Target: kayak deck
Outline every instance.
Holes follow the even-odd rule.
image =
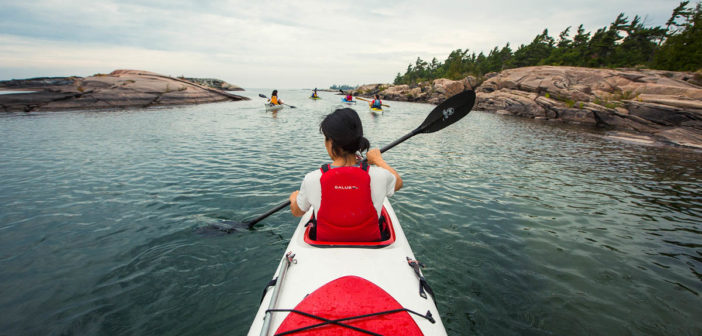
[[[331,336],[350,333],[354,330],[364,330],[383,335],[422,335],[421,331],[408,312],[391,296],[381,288],[362,278],[354,276],[344,276],[328,283],[304,298],[283,322],[275,334],[285,333],[294,333],[298,335],[327,335]],[[328,320],[334,320],[344,325],[331,324]],[[319,306],[330,308],[323,311],[318,310]],[[305,315],[306,311],[318,315]],[[372,318],[377,316],[382,318]]]
[[[283,268],[287,266],[284,280],[278,284],[278,298],[274,305],[275,309],[292,309],[303,303],[309,295],[340,279],[351,276],[360,278],[383,291],[400,306],[423,315],[428,313],[435,321],[410,313],[412,322],[426,335],[445,335],[446,332],[441,321],[433,299],[430,295],[420,296],[420,282],[413,268],[408,265],[408,259],[415,259],[408,242],[388,199],[384,202],[385,215],[394,232],[394,241],[387,245],[376,248],[340,246],[317,247],[305,242],[306,225],[312,214],[312,210],[303,216],[294,233],[287,248],[286,253],[294,254],[294,263],[288,264],[285,256],[279,265],[274,278],[277,278]],[[267,290],[248,335],[260,335],[265,317],[274,291]],[[300,315],[288,311],[270,312],[270,334],[277,330],[288,316]],[[311,314],[341,318],[333,313],[334,308],[320,301],[314,301]],[[325,325],[312,330],[335,330],[334,334],[359,333],[346,328],[338,329],[328,329],[341,327]],[[375,306],[375,303],[361,302],[362,298],[353,293],[350,298],[337,298],[348,303],[354,301],[362,306]],[[402,332],[388,334],[410,334],[411,326],[403,327],[404,323],[394,322]],[[358,315],[365,314],[366,310],[359,308],[356,312],[348,311],[344,314]],[[353,325],[363,324],[366,319],[356,320],[352,319],[346,323]],[[389,319],[389,316],[380,316],[375,319]],[[314,324],[322,323],[318,319]]]
[[[268,104],[264,104],[266,112],[267,111],[278,111],[284,108],[284,105],[280,104],[274,104],[266,103]]]

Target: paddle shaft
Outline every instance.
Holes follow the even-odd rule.
[[[412,137],[417,134],[421,133],[421,129],[415,129],[407,134],[380,149],[380,152],[383,153],[401,143]]]
[[[360,97],[356,97],[357,99],[368,102],[372,102],[371,101]],[[386,107],[390,107],[390,106],[385,104],[381,104],[381,105]],[[344,90],[339,90],[342,94],[347,94],[342,91]]]
[[[356,97],[357,99],[368,102],[371,102],[371,100],[368,100],[360,97]],[[381,104],[381,105],[386,107],[390,107],[390,106],[385,104]]]
[[[288,200],[283,203],[280,204],[274,208],[268,211],[260,216],[249,222],[247,222],[248,226],[248,228],[253,228],[254,225],[260,221],[275,213],[284,208],[288,207],[290,204],[290,200]]]

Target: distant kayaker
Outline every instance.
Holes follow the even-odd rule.
[[[311,97],[314,98],[318,98],[317,89],[318,88],[315,88],[313,93]]]
[[[370,107],[373,108],[382,109],[382,102],[380,99],[378,94],[376,94],[375,93],[374,98],[370,104]]]
[[[348,102],[352,102],[353,101],[353,97],[351,93],[349,93],[351,92],[347,93],[345,100]]]
[[[275,105],[282,105],[283,103],[283,101],[282,100],[278,98],[278,91],[274,89],[271,95],[271,98],[269,99],[268,100],[269,103]]]
[[[378,148],[370,149],[370,143],[363,135],[362,123],[355,110],[348,108],[343,108],[335,111],[324,118],[320,125],[320,131],[325,137],[325,146],[332,162],[307,174],[302,182],[300,190],[290,194],[291,213],[298,217],[303,216],[310,208],[314,209],[316,239],[322,241],[381,241],[381,234],[378,222],[384,200],[402,187],[403,182],[398,173],[384,161]],[[361,153],[366,151],[367,163],[362,161]]]

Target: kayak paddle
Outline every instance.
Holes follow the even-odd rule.
[[[259,97],[268,99],[268,97],[266,95],[262,94],[258,94]],[[289,106],[289,107],[294,109],[295,108],[297,107],[295,106],[294,106],[287,104],[283,103],[282,105],[284,105]]]
[[[368,102],[371,102],[371,100],[368,100],[360,97],[356,97],[357,99]],[[380,104],[385,107],[389,107],[391,106],[384,104]]]
[[[422,133],[432,133],[441,130],[450,125],[458,121],[470,112],[475,102],[476,96],[474,91],[470,90],[455,95],[449,98],[434,108],[420,126],[400,138],[380,149],[381,153],[385,152],[399,144],[416,135]],[[287,200],[266,212],[253,220],[239,223],[235,222],[229,222],[233,224],[231,228],[226,228],[221,225],[214,226],[216,229],[230,233],[236,230],[236,227],[242,227],[246,224],[250,230],[255,224],[276,212],[290,205],[290,201]]]
[[[357,99],[368,102],[372,102],[371,101],[360,97],[356,97]],[[381,105],[386,107],[390,107],[390,106],[385,104],[381,104]],[[340,88],[339,90],[340,92],[345,95],[345,94]]]

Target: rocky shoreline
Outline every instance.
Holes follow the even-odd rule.
[[[369,97],[376,93],[386,100],[421,102],[437,104],[448,97],[464,90],[474,89],[477,95],[476,110],[535,119],[586,125],[617,131],[617,137],[631,138],[640,143],[657,143],[702,149],[702,73],[679,72],[642,69],[599,69],[559,66],[536,66],[505,70],[499,73],[487,74],[481,81],[473,77],[457,80],[439,79],[411,86],[405,85],[375,84],[361,86],[354,91],[355,95]]]
[[[177,78],[182,79],[212,88],[227,91],[244,91],[244,89],[238,86],[230,84],[225,81],[217,79],[211,78],[193,78],[179,77]]]
[[[6,94],[0,95],[0,111],[11,112],[54,111],[82,109],[117,109],[126,108],[183,105],[228,101],[248,100],[248,98],[230,93],[222,90],[182,78],[176,78],[145,71],[133,70],[116,70],[109,74],[100,74],[88,77],[72,77],[40,78],[4,81],[0,82],[0,90],[35,91],[31,93]],[[219,81],[227,85],[227,90],[236,90],[241,88]]]

